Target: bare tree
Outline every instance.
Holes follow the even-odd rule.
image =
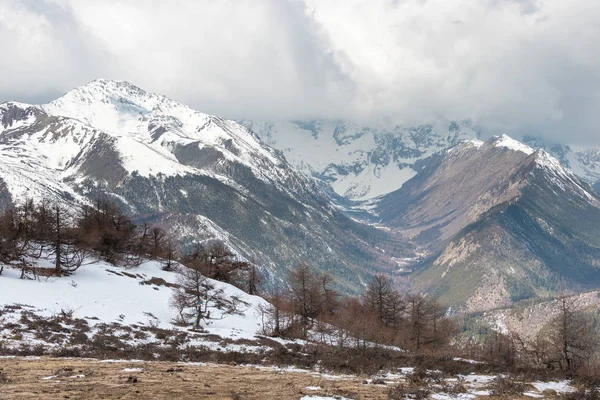
[[[18,228],[18,224],[14,209],[9,209],[0,214],[0,274],[3,272],[4,264],[9,264],[16,261],[21,262],[23,257],[20,233]]]
[[[247,281],[246,289],[247,293],[251,295],[258,295],[258,288],[262,280],[259,270],[255,263],[250,263],[247,268],[246,273],[246,283]]]
[[[141,234],[139,237],[139,243],[140,251],[142,254],[154,259],[158,258],[165,257],[168,250],[169,243],[169,239],[165,231],[160,226],[152,226],[147,222],[143,222],[141,230]]]
[[[210,299],[210,292],[212,287],[207,279],[199,270],[183,266],[179,266],[176,271],[177,273],[177,282],[180,288],[174,288],[171,299],[170,305],[177,310],[178,314],[177,322],[187,324],[194,317],[193,328],[199,328],[202,320],[210,318],[210,314],[208,310],[208,302]]]
[[[405,310],[405,305],[399,293],[393,290],[391,277],[381,274],[377,274],[371,279],[363,296],[363,303],[376,317],[380,321],[386,326],[397,328],[401,313]]]
[[[285,305],[286,301],[284,297],[283,292],[280,288],[275,288],[266,298],[269,304],[265,306],[261,305],[260,309],[262,317],[262,330],[264,334],[276,337],[282,336],[285,329],[287,328],[284,317],[285,311]]]
[[[169,238],[166,243],[164,257],[162,261],[162,265],[161,269],[165,271],[172,271],[175,266],[175,261],[177,257],[177,252],[174,245]]]
[[[294,313],[300,317],[300,321],[303,336],[306,337],[311,318],[316,318],[319,314],[321,310],[321,303],[322,303],[318,276],[304,263],[300,263],[288,273],[288,280],[290,288],[290,295],[291,301],[294,307]]]
[[[65,210],[62,206],[56,204],[51,207],[52,217],[50,228],[51,235],[49,239],[49,254],[55,257],[55,271],[56,275],[60,275],[72,273],[80,267],[87,256],[87,253],[78,242],[78,236],[76,230],[69,225],[68,221],[68,217]]]
[[[210,278],[243,287],[244,285],[239,282],[239,275],[240,271],[245,271],[248,267],[248,263],[236,260],[234,253],[230,251],[224,243],[220,241],[210,241],[201,244],[196,247],[193,252],[189,253],[182,259],[182,263],[192,268],[198,269],[201,273]]]
[[[340,305],[339,299],[340,295],[337,291],[332,288],[334,279],[329,273],[325,273],[319,277],[321,296],[320,317],[330,318],[337,312]]]
[[[107,200],[98,200],[94,206],[87,206],[83,207],[78,223],[78,227],[81,235],[83,245],[97,253],[102,259],[113,264],[136,265],[141,262],[140,251],[140,243],[137,236],[137,229],[135,225],[122,211],[115,203]]]
[[[18,265],[21,270],[21,279],[36,279],[35,270],[30,265],[30,259],[40,257],[42,253],[41,236],[38,231],[39,227],[37,208],[32,199],[27,199],[21,204],[6,210],[0,216],[0,263]],[[38,207],[47,204],[43,200]]]
[[[579,298],[576,296],[561,296],[556,300],[558,312],[557,315],[539,334],[544,336],[550,348],[545,362],[549,365],[557,364],[560,369],[574,371],[583,365],[586,360],[592,355],[598,344],[598,340],[594,332],[593,323],[589,317],[582,311]]]

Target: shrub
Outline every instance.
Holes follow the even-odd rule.
[[[527,388],[525,384],[518,382],[514,381],[513,379],[499,376],[493,380],[489,386],[492,395],[502,398],[513,398],[522,395]]]
[[[399,384],[389,389],[387,395],[388,400],[400,400],[409,399],[422,400],[427,399],[430,393],[427,389],[417,388],[408,388],[401,384]]]
[[[425,386],[430,383],[435,383],[440,384],[443,380],[443,376],[440,372],[434,371],[429,371],[424,368],[419,366],[413,370],[413,372],[407,375],[406,379],[410,386],[416,387]]]
[[[564,393],[559,396],[558,395],[558,399],[565,400],[600,400],[600,391],[597,387],[587,391],[585,389],[581,389],[575,392],[568,393]]]

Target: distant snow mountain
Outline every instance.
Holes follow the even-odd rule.
[[[344,120],[270,121],[241,120],[241,124],[254,131],[264,142],[281,151],[292,165],[320,181],[336,195],[351,200],[368,200],[398,189],[424,166],[431,157],[465,140],[480,139],[480,134],[470,121],[458,121],[410,127],[394,126],[385,128],[382,124],[364,125]],[[537,138],[526,136],[522,142],[536,149],[542,148],[581,178],[600,187],[600,149],[579,147],[545,141]]]
[[[535,148],[542,148],[560,161],[562,165],[572,170],[577,175],[589,183],[594,185],[600,189],[600,148],[571,146],[563,144],[550,142],[542,139],[531,137],[524,137],[523,142]]]
[[[288,161],[297,168],[329,185],[337,195],[352,200],[365,200],[391,192],[399,188],[419,171],[430,157],[464,140],[477,138],[478,134],[469,121],[449,122],[445,124],[402,127],[367,126],[341,120],[333,121],[320,120],[312,121],[286,121],[274,122],[245,120],[239,122],[252,130],[267,144],[282,151]]]
[[[336,271],[341,285],[356,288],[366,271],[360,266],[370,264],[377,256],[369,245],[373,241],[386,241],[381,232],[351,220],[329,202],[328,198],[311,179],[295,170],[279,152],[261,142],[256,135],[236,122],[201,113],[158,94],[149,93],[126,82],[103,80],[97,80],[70,91],[57,100],[40,106],[9,102],[0,105],[0,206],[26,198],[60,198],[71,204],[90,202],[101,196],[108,196],[119,202],[133,215],[161,223],[186,247],[210,238],[222,239],[243,257],[255,260],[272,271],[282,271],[303,260],[326,270]]]
[[[400,189],[383,197],[374,209],[381,218],[381,224],[417,247],[421,256],[420,263],[398,266],[417,288],[434,292],[443,303],[474,312],[509,305],[519,300],[550,295],[560,291],[599,288],[600,282],[600,197],[591,187],[544,150],[536,150],[505,135],[484,142],[477,140],[463,142],[435,159]]]

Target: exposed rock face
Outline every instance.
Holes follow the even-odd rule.
[[[136,217],[163,224],[185,248],[212,237],[222,239],[243,257],[256,261],[278,277],[300,260],[333,274],[342,290],[358,292],[373,271],[394,271],[406,277],[416,289],[433,292],[443,303],[471,311],[484,310],[556,292],[559,287],[580,290],[600,286],[600,200],[597,193],[547,153],[502,136],[485,141],[466,140],[449,150],[444,148],[478,135],[467,122],[413,128],[373,129],[336,121],[293,122],[298,134],[287,139],[303,141],[303,152],[276,150],[260,141],[251,130],[233,121],[203,114],[183,105],[124,82],[98,80],[71,91],[47,105],[35,106],[12,102],[0,104],[0,208],[27,197],[59,199],[72,206],[108,195]],[[340,195],[361,199],[402,187],[367,204],[351,218],[322,189],[329,181]],[[282,136],[276,125],[251,123],[265,140],[281,145]],[[310,179],[286,161],[284,153],[318,179]],[[389,187],[389,178],[398,184]]]
[[[524,137],[523,142],[535,148],[539,148],[543,149],[556,158],[565,167],[570,169],[580,178],[591,184],[600,183],[600,149],[596,148],[591,148],[572,146],[559,143],[553,143],[541,139],[530,137]]]

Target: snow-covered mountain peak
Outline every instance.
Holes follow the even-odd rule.
[[[4,151],[0,156],[0,161],[9,166],[5,179],[12,193],[24,193],[28,187],[45,187],[38,178],[41,170],[59,174],[61,179],[71,179],[77,182],[90,178],[108,184],[121,181],[126,175],[135,174],[145,177],[187,176],[192,175],[209,176],[227,184],[240,183],[239,189],[245,185],[244,174],[250,173],[253,177],[277,186],[285,191],[304,190],[310,186],[309,180],[291,172],[289,166],[277,151],[263,144],[251,131],[235,122],[204,114],[161,95],[148,92],[127,82],[98,79],[68,92],[56,100],[44,105],[31,105],[11,102],[0,104],[0,149]],[[22,177],[18,179],[8,171],[22,170]],[[68,188],[58,189],[63,183],[58,182],[53,191],[68,192]]]
[[[538,149],[528,158],[532,160],[533,165],[535,169],[543,171],[546,177],[546,185],[554,184],[563,191],[567,191],[571,193],[578,193],[580,197],[599,208],[600,203],[597,197],[589,190],[589,186],[585,185],[570,169],[562,165],[558,159],[554,157],[543,149]]]
[[[495,147],[504,148],[516,151],[519,151],[529,155],[535,152],[535,150],[527,145],[524,144],[516,140],[505,134],[494,137],[490,140],[490,144]]]
[[[1,103],[0,104],[0,111],[5,111],[12,108],[27,109],[34,106],[32,106],[28,104],[15,101],[9,101]]]
[[[162,103],[175,102],[162,95],[148,92],[126,81],[100,79],[96,79],[84,85],[75,88],[69,91],[59,98],[49,103],[55,105],[70,103],[86,104],[103,103],[121,103],[128,102],[133,103],[142,108],[151,109]],[[177,105],[184,107],[181,103]]]
[[[533,147],[543,149],[560,161],[561,164],[586,181],[591,184],[600,183],[600,148],[588,147],[582,147],[573,145],[563,144],[539,138],[526,136],[523,141]]]
[[[277,182],[285,173],[277,169],[286,168],[286,163],[275,151],[262,143],[251,131],[235,122],[202,113],[159,94],[148,92],[128,82],[98,79],[70,91],[48,104],[39,106],[40,110],[50,115],[75,120],[109,135],[125,170],[145,176],[158,175],[183,175],[194,173],[223,174],[227,163],[238,163],[250,168],[258,177]],[[202,158],[210,158],[210,168]]]
[[[98,79],[71,90],[59,98],[41,107],[50,114],[77,119],[91,126],[110,132],[136,132],[139,125],[156,114],[168,114],[178,118],[186,118],[195,117],[195,121],[203,123],[208,119],[207,115],[197,112],[182,104],[172,100],[162,95],[151,93],[127,82]]]
[[[551,173],[552,175],[567,178],[570,182],[575,182],[576,178],[572,171],[562,165],[559,160],[554,157],[543,149],[537,149],[530,157],[535,167],[539,168]],[[577,184],[578,188],[580,186],[578,182]]]
[[[553,169],[557,169],[565,171],[567,170],[560,164],[559,160],[554,157],[544,150],[542,149],[537,149],[533,154],[534,158],[534,162],[538,165],[542,167],[548,167]]]

